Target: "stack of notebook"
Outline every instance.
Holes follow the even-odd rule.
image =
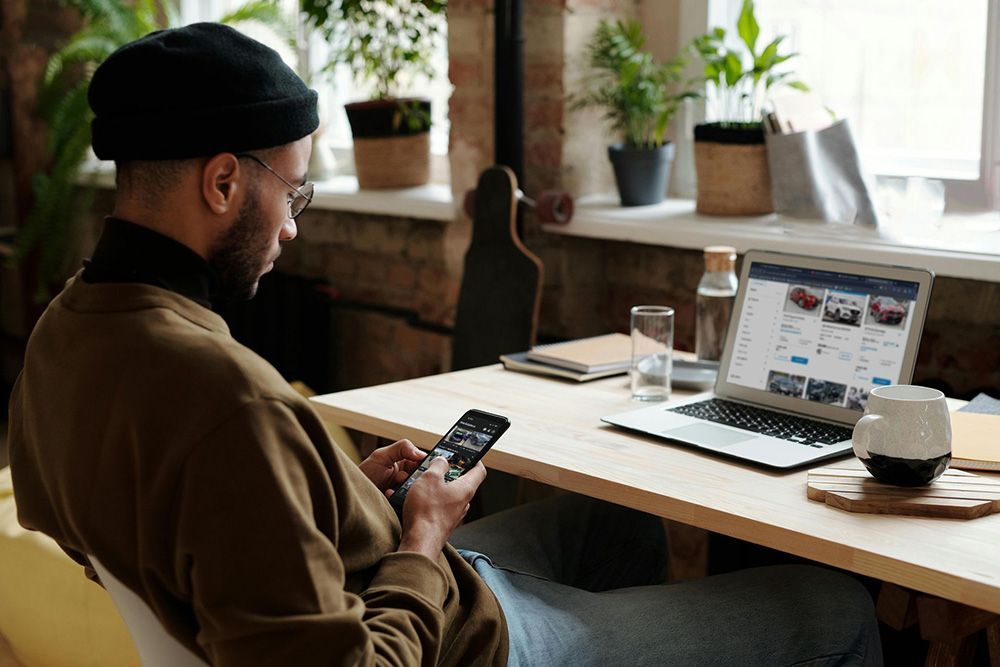
[[[625,373],[629,367],[631,355],[631,340],[627,335],[616,333],[553,344],[536,346],[531,351],[502,355],[500,359],[508,369],[585,381]]]
[[[631,338],[624,334],[614,333],[605,335],[553,344],[536,346],[531,351],[501,355],[500,360],[508,370],[565,378],[581,382],[626,373],[629,369],[632,352]],[[698,361],[692,353],[675,350],[673,354],[672,384],[677,387],[705,391],[714,385],[719,363]]]

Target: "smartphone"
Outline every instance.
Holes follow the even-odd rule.
[[[414,482],[426,472],[431,462],[438,457],[443,457],[450,464],[445,476],[446,483],[454,480],[476,465],[502,434],[508,429],[510,422],[506,417],[478,410],[469,410],[448,430],[444,436],[406,480],[396,489],[390,498],[390,503],[400,515],[407,493]]]

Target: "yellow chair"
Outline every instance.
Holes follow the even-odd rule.
[[[0,470],[0,667],[99,667],[140,665],[139,655],[113,601],[105,590],[84,576],[82,568],[65,554],[52,539],[38,532],[25,530],[17,521],[10,467]],[[332,440],[356,463],[360,462],[359,452],[349,435],[340,425],[324,420]],[[292,383],[304,397],[313,395],[309,388],[300,383]]]
[[[23,667],[81,667],[138,666],[140,661],[127,629],[110,597],[102,588],[84,576],[82,568],[65,554],[52,539],[40,533],[23,529],[17,522],[9,467],[0,470],[0,632],[13,656]],[[0,663],[5,665],[3,651],[0,647]]]

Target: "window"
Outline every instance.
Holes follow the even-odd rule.
[[[404,81],[403,89],[431,100],[432,126],[430,139],[432,154],[447,155],[449,131],[448,105],[452,87],[448,79],[447,33],[442,31],[435,49],[433,64],[435,75],[431,78],[420,76]],[[351,131],[343,106],[347,103],[372,98],[372,88],[355,84],[347,65],[339,65],[331,72],[323,75],[314,85],[324,97],[325,112],[328,123],[327,134],[328,140],[333,147],[346,149],[351,147]],[[326,60],[326,47],[316,35],[311,40],[310,58],[319,68]]]
[[[945,180],[950,200],[996,206],[998,202],[998,123],[994,122],[1000,107],[992,82],[999,72],[993,63],[998,30],[997,0],[757,0],[757,15],[764,43],[778,34],[787,35],[786,48],[799,54],[793,68],[828,108],[848,119],[867,167],[879,176],[923,176]],[[742,0],[716,0],[712,18],[734,26]]]
[[[351,148],[352,138],[349,124],[343,108],[345,103],[369,99],[371,90],[355,84],[347,67],[340,64],[332,72],[314,76],[309,85],[320,92],[321,111],[327,124],[324,136],[329,145],[344,154]],[[418,77],[406,82],[405,89],[431,99],[432,107],[431,152],[438,155],[447,155],[449,133],[448,108],[451,86],[448,77],[447,33],[443,30],[435,50],[434,63],[435,76],[430,79]],[[304,26],[299,26],[300,41],[297,52],[284,43],[279,36],[265,26],[248,23],[240,26],[240,30],[277,50],[288,64],[300,72],[299,63],[310,63],[309,69],[314,72],[322,68],[327,59],[327,48],[318,34],[307,35]],[[185,24],[201,21],[214,21],[243,4],[246,0],[180,0],[181,22]],[[296,19],[299,5],[298,0],[277,0],[292,21]],[[339,160],[340,164],[349,163],[349,160]]]

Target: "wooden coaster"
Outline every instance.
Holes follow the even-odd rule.
[[[901,487],[884,484],[875,480],[865,469],[839,468],[816,469],[808,472],[807,494],[810,499],[824,502],[833,507],[852,512],[971,519],[1000,511],[1000,479],[976,475],[959,470],[949,469],[937,480],[927,487]]]

